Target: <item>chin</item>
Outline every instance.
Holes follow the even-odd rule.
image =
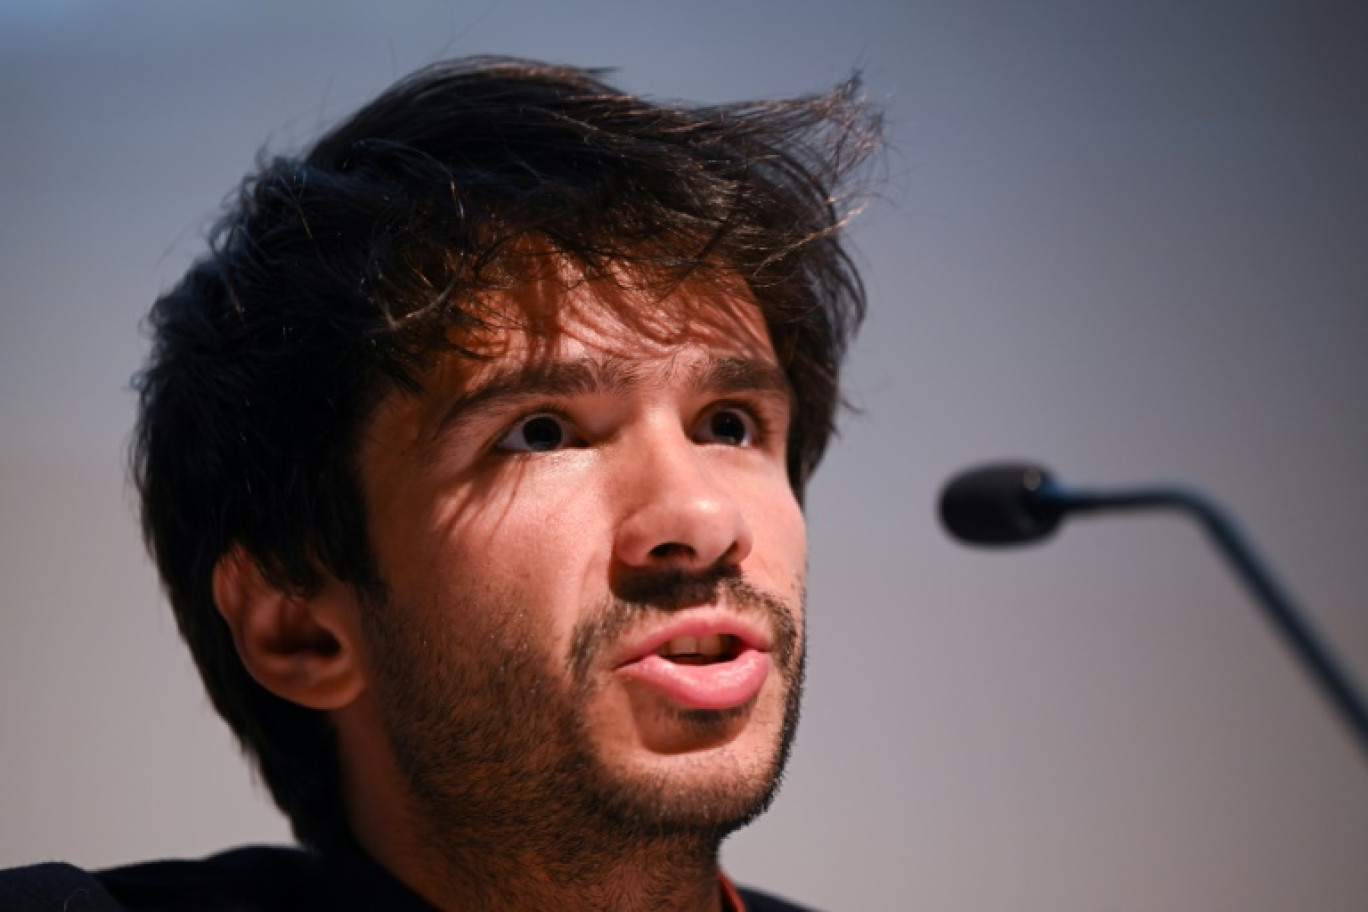
[[[696,835],[719,839],[748,823],[769,807],[777,790],[782,773],[780,756],[740,758],[734,752],[707,752],[703,755],[681,755],[658,757],[634,770],[618,770],[601,792],[596,810],[613,829],[641,838]]]
[[[596,811],[611,827],[624,828],[639,838],[692,834],[718,840],[755,819],[770,806],[781,782],[798,717],[797,699],[778,694],[764,706],[752,705],[723,710],[674,710],[670,715],[672,736],[638,743],[598,762]],[[659,749],[666,740],[670,748]]]

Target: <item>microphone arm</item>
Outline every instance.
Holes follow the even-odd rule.
[[[1177,509],[1198,520],[1241,579],[1248,586],[1265,615],[1328,698],[1361,748],[1368,754],[1368,708],[1350,680],[1231,519],[1209,499],[1187,488],[1164,487],[1104,492],[1073,490],[1058,484],[1047,471],[1031,465],[994,465],[967,472],[953,479],[942,492],[940,511],[943,523],[955,538],[972,545],[997,546],[1027,543],[1049,536],[1067,514],[1087,514],[1113,510]]]

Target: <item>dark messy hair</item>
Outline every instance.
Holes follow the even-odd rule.
[[[146,539],[215,708],[227,720],[303,843],[322,849],[347,838],[334,737],[326,715],[276,697],[251,679],[214,604],[211,581],[216,562],[238,547],[281,589],[308,592],[328,574],[364,592],[378,581],[354,459],[361,429],[375,403],[390,390],[414,392],[434,354],[459,348],[460,332],[485,325],[480,302],[538,271],[528,258],[548,249],[587,277],[638,275],[682,281],[702,273],[740,279],[755,297],[795,396],[788,472],[799,496],[832,434],[840,361],[864,311],[864,288],[837,234],[850,211],[834,194],[877,143],[878,122],[863,105],[854,80],[823,96],[699,107],[650,102],[616,90],[591,71],[518,60],[481,58],[439,63],[403,79],[298,156],[262,160],[210,234],[210,253],[151,308],[152,352],[136,383],[141,410],[132,453]]]

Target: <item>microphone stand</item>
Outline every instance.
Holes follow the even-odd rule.
[[[1177,509],[1198,520],[1241,579],[1249,587],[1267,617],[1333,705],[1359,745],[1368,755],[1368,710],[1346,674],[1257,555],[1252,546],[1229,517],[1209,499],[1187,489],[1174,487],[1111,492],[1072,491],[1060,486],[1045,472],[1032,472],[1023,480],[1030,511],[1051,525],[1066,513],[1090,513],[1107,510]]]

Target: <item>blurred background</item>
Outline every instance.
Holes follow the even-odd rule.
[[[62,858],[90,867],[287,839],[287,830],[209,707],[141,547],[124,465],[134,406],[128,383],[147,351],[139,319],[203,249],[202,232],[260,148],[293,150],[411,68],[452,54],[501,53],[617,68],[622,87],[660,97],[713,102],[821,91],[859,68],[886,115],[889,152],[877,196],[853,232],[874,308],[852,358],[848,391],[858,406],[810,491],[812,668],[804,720],[787,783],[773,812],[726,844],[733,877],[826,909],[1047,910],[1351,910],[1368,898],[1368,763],[1196,529],[1177,517],[1076,520],[1048,545],[1005,553],[970,552],[946,540],[933,516],[937,490],[956,469],[992,458],[1032,457],[1076,484],[1188,481],[1231,506],[1362,684],[1368,664],[1368,8],[1358,2],[1007,0],[697,0],[686,3],[484,0],[479,2],[0,0],[0,866]]]

